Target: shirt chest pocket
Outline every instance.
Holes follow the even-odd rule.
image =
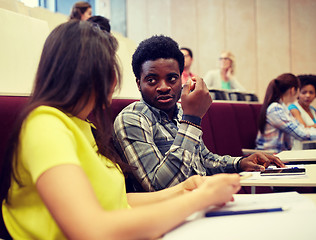
[[[166,153],[170,148],[173,143],[173,141],[168,141],[165,139],[161,140],[155,140],[155,143],[158,149],[161,153],[163,155],[167,154]]]

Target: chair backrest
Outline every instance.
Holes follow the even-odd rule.
[[[253,103],[255,104],[250,104],[251,108],[256,119],[255,120],[257,125],[258,125],[259,117],[262,105],[263,104],[257,103],[258,104]]]
[[[216,151],[217,154],[221,155],[242,156],[242,148],[241,146],[237,122],[235,120],[235,115],[234,110],[230,102],[213,102],[210,108],[207,113],[210,120],[210,126],[212,130],[213,139]],[[203,135],[208,133],[204,132],[203,131]]]
[[[27,96],[0,96],[0,117],[1,121],[0,132],[0,161],[4,157],[5,151],[10,134],[14,125],[15,120],[22,109],[25,105],[29,97]],[[133,99],[113,99],[111,107],[112,109],[112,117],[113,121],[119,112],[128,105],[137,100]]]
[[[255,141],[258,131],[258,117],[262,104],[250,102],[244,102],[218,101],[214,101],[202,120],[202,125],[203,133],[202,137],[206,147],[212,152],[220,155],[243,156],[242,149],[255,149]]]
[[[245,93],[244,96],[246,101],[254,102],[258,102],[259,100],[256,94],[252,93]]]
[[[1,121],[0,132],[0,160],[2,160],[3,159],[8,140],[16,119],[21,110],[26,103],[29,97],[25,96],[0,96],[0,117]]]
[[[256,120],[257,119],[252,108],[250,104],[237,103],[233,104],[232,103],[233,110],[234,108],[235,118],[236,123],[237,121],[240,140],[242,148],[253,149],[255,148],[255,141],[258,130],[258,128]]]
[[[235,101],[246,101],[245,95],[243,93],[239,92],[228,92],[229,98],[230,100]]]
[[[12,130],[14,126],[15,121],[18,115],[26,103],[28,99],[28,97],[24,96],[0,96],[0,117],[1,121],[0,130],[0,161],[3,161],[3,159],[9,138]],[[8,232],[6,228],[2,217],[2,212],[0,215],[0,238],[3,239],[7,240],[12,239]]]
[[[210,89],[209,91],[211,95],[213,100],[229,100],[229,96],[227,95],[225,91],[220,90],[216,89]]]
[[[214,153],[216,153],[217,152],[215,144],[215,139],[214,141],[213,133],[211,125],[210,113],[209,115],[208,112],[207,112],[202,119],[201,125],[203,132],[202,138],[204,143],[208,150],[209,150]]]
[[[122,110],[127,106],[135,101],[139,101],[135,99],[113,99],[112,102],[111,109],[112,113],[112,117],[113,121],[114,121],[116,117],[119,113]]]

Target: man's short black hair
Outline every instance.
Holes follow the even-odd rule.
[[[181,47],[180,50],[186,50],[189,54],[192,59],[193,57],[193,55],[192,50],[186,47]]]
[[[180,74],[182,74],[184,66],[184,57],[181,51],[180,51],[178,43],[171,38],[166,36],[160,35],[158,36],[156,35],[141,42],[133,55],[132,62],[133,71],[136,79],[140,79],[142,67],[143,63],[150,60],[154,61],[161,58],[166,59],[174,59],[178,62]]]
[[[314,86],[315,90],[316,90],[316,75],[308,74],[304,74],[306,75],[298,75],[298,77],[300,80],[301,84],[301,88],[302,88],[307,85],[311,85]]]

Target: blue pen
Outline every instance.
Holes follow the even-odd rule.
[[[225,216],[230,215],[249,214],[258,213],[272,212],[275,212],[284,211],[285,209],[286,208],[278,207],[277,208],[273,208],[255,209],[246,210],[228,211],[213,211],[207,212],[206,211],[205,216],[208,217]]]

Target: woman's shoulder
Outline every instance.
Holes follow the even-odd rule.
[[[76,124],[74,120],[77,120],[73,116],[62,111],[54,107],[48,106],[39,106],[32,110],[24,122],[25,125],[32,126],[36,126],[44,128],[45,127],[53,128],[53,126],[56,127],[68,126],[68,127],[72,126]]]
[[[288,108],[290,111],[294,109],[300,110],[299,109],[296,103],[293,103],[289,105]]]
[[[273,102],[268,106],[267,111],[267,113],[271,113],[276,111],[280,111],[284,110],[284,107],[281,103],[277,102]]]
[[[69,118],[69,116],[67,114],[56,108],[55,107],[47,106],[42,105],[37,107],[29,113],[28,119],[39,118],[59,118],[63,119],[65,118]]]
[[[314,111],[315,112],[316,112],[316,108],[310,105],[310,109]]]
[[[273,102],[267,107],[269,108],[278,107],[282,107],[282,104],[278,102]]]

